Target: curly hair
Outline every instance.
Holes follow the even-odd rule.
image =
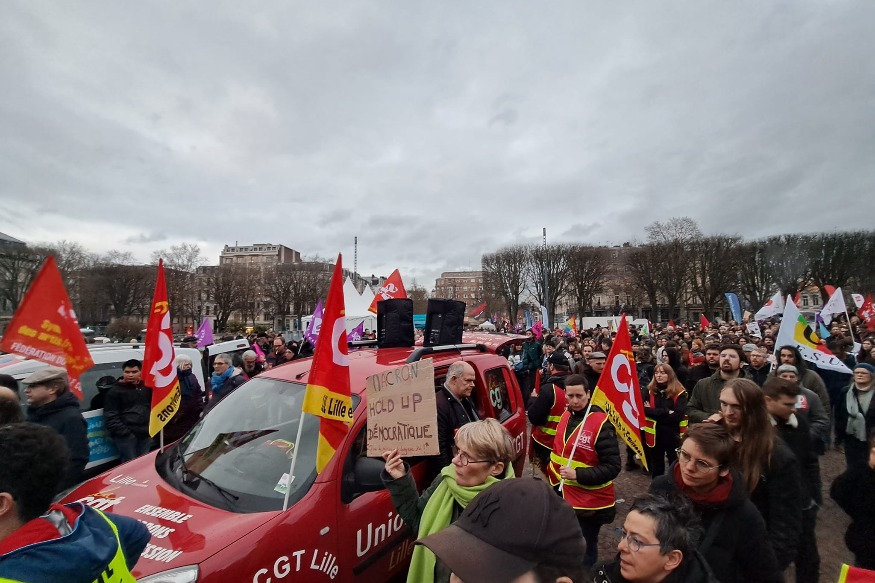
[[[23,523],[35,519],[47,511],[67,470],[70,457],[70,453],[65,441],[57,432],[50,428],[32,423],[16,423],[0,427],[0,491],[11,494],[16,503],[19,517]]]

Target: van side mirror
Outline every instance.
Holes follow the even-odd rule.
[[[345,475],[343,481],[344,498],[352,499],[356,496],[364,493],[377,491],[385,489],[381,476],[382,473],[385,468],[385,461],[379,458],[359,457],[355,459],[353,471]]]

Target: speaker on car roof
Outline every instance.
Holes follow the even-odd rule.
[[[409,347],[414,345],[413,305],[413,301],[409,299],[388,299],[377,302],[377,338],[379,347]]]
[[[449,299],[428,299],[424,336],[424,346],[430,346],[460,344],[462,340],[466,302]]]

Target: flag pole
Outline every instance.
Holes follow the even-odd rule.
[[[163,427],[162,427],[159,432],[159,453],[163,453],[164,451],[164,434]]]
[[[565,467],[571,467],[572,460],[577,448],[582,428],[585,423],[588,416],[590,412],[592,404],[592,400],[591,397],[587,407],[583,419],[576,429],[578,430],[578,436],[576,437],[570,454],[568,463]],[[559,491],[562,492],[564,485],[565,479],[561,477],[559,487]]]
[[[296,465],[296,461],[300,443],[301,443],[302,430],[305,414],[302,406],[301,416],[297,433],[296,440],[294,444],[292,457],[290,466],[288,482],[284,498],[283,513],[287,510],[292,483],[294,479],[294,469]]]

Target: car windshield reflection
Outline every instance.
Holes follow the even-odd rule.
[[[319,425],[318,417],[305,414],[299,442],[297,443],[302,404],[306,389],[305,384],[256,377],[230,394],[218,404],[181,439],[174,454],[169,458],[166,477],[187,494],[211,505],[236,512],[253,512],[281,510],[293,454],[297,452],[289,496],[290,505],[304,496],[316,478],[315,467]]]

